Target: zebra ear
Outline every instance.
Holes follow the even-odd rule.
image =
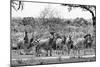
[[[85,35],[84,38],[86,38],[88,36],[92,36],[89,34]]]
[[[88,36],[86,35],[83,37],[86,38]]]

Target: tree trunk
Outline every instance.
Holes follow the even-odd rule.
[[[27,48],[29,45],[28,40],[27,31],[25,31],[24,43],[25,48]]]
[[[24,39],[25,43],[28,43],[28,39],[27,32],[25,30],[25,35]]]
[[[93,23],[93,27],[97,26],[96,25],[96,17],[92,17]]]
[[[92,15],[92,18],[94,30],[94,35],[96,31],[96,17],[93,12],[93,11],[87,8],[84,9],[88,10]]]
[[[96,17],[93,17],[92,15],[93,25],[94,28],[93,33],[94,38],[96,35]]]

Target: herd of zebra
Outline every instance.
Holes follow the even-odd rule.
[[[48,38],[42,39],[44,38],[38,39],[40,38],[37,39],[31,38],[29,42],[27,36],[28,36],[27,33],[28,32],[25,33],[26,35],[23,40],[23,42],[18,43],[16,47],[14,47],[10,48],[14,50],[23,49],[29,49],[33,47],[35,47],[35,52],[37,53],[37,57],[39,53],[43,51],[43,50],[47,52],[47,53],[50,52],[50,56],[52,56],[51,52],[52,54],[52,50],[65,50],[66,51],[67,49],[68,53],[71,49],[73,50],[77,50],[81,48],[91,48],[93,42],[93,38],[92,38],[91,34],[87,34],[82,38],[77,40],[77,42],[76,42],[72,40],[72,36],[69,35],[67,38],[65,35],[60,35],[54,32],[50,32],[50,37]]]

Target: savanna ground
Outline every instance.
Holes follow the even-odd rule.
[[[30,39],[34,36],[36,38],[48,38],[50,36],[49,31],[55,31],[55,32],[60,34],[61,35],[65,35],[66,37],[70,35],[72,36],[72,40],[76,43],[78,38],[83,38],[84,36],[84,35],[88,34],[88,33],[92,35],[93,39],[93,43],[91,48],[83,49],[78,50],[80,51],[75,50],[71,50],[69,54],[67,53],[69,52],[63,51],[53,51],[52,54],[52,58],[51,56],[45,57],[46,56],[36,57],[35,54],[34,46],[30,53],[30,55],[21,55],[20,52],[24,52],[23,49],[15,50],[11,50],[11,57],[12,65],[32,65],[54,63],[64,63],[84,61],[95,61],[96,56],[94,55],[96,55],[96,51],[95,46],[96,46],[95,41],[95,34],[93,30],[94,30],[92,25],[92,21],[90,21],[86,19],[80,18],[72,19],[68,19],[52,18],[37,18],[29,17],[26,17],[22,18],[12,18],[11,23],[11,47],[14,46],[15,46],[19,43],[18,42],[22,41],[25,35],[24,32],[27,31],[28,33],[28,39]]]

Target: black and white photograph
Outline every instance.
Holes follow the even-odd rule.
[[[11,66],[28,66],[41,65],[58,64],[67,63],[86,62],[92,62],[96,61],[96,5],[91,5],[85,4],[87,5],[79,4],[58,3],[56,2],[47,2],[23,0],[11,0],[10,3],[10,58]]]

